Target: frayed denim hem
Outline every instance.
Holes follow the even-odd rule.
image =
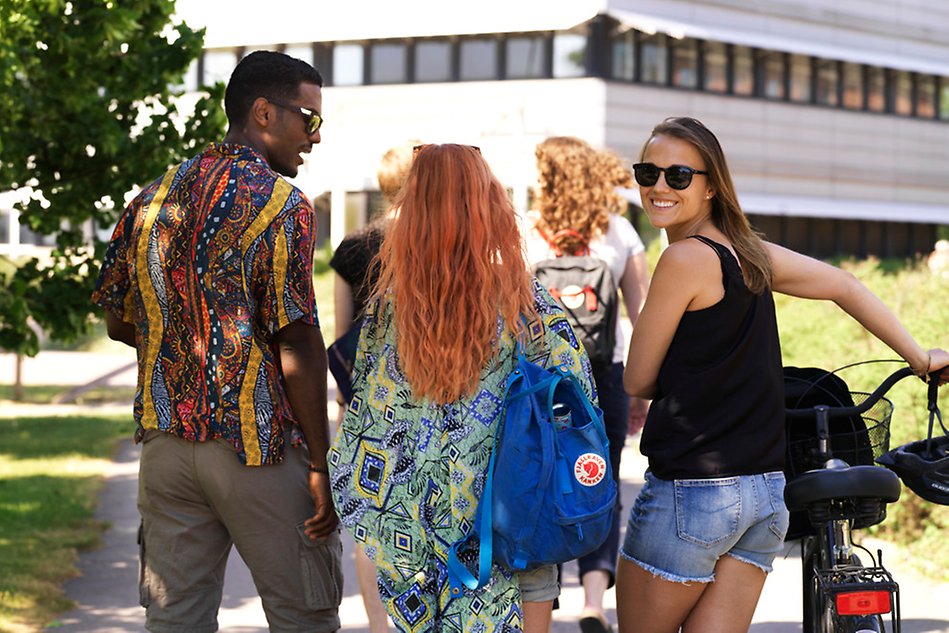
[[[729,556],[739,561],[753,566],[761,570],[766,574],[770,574],[773,570],[773,567],[771,565],[765,566],[760,563],[732,552],[726,552],[725,555]]]
[[[654,576],[666,581],[681,584],[700,583],[705,584],[714,582],[714,573],[708,576],[702,577],[691,578],[680,576],[658,569],[639,560],[621,551],[620,554],[622,558],[637,565]]]

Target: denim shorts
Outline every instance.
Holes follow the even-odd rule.
[[[661,578],[674,582],[712,582],[715,566],[721,556],[728,555],[757,567],[768,573],[774,558],[783,548],[789,517],[783,498],[785,480],[783,472],[707,479],[660,480],[647,471],[644,485],[631,511],[621,556]]]

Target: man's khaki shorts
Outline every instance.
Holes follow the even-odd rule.
[[[142,519],[140,534],[140,603],[146,607],[146,628],[156,633],[217,631],[217,613],[221,601],[225,567],[232,542],[252,573],[271,631],[334,631],[339,628],[338,607],[342,596],[341,543],[337,532],[319,544],[303,535],[304,521],[313,515],[314,505],[308,486],[308,462],[305,449],[288,447],[284,463],[250,468],[241,464],[232,448],[222,441],[192,442],[152,429],[143,438],[139,478],[138,506]]]

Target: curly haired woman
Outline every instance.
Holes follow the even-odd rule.
[[[546,291],[533,281],[524,260],[514,208],[477,148],[450,144],[421,146],[396,204],[400,210],[387,232],[380,253],[379,280],[362,329],[354,374],[354,395],[329,457],[334,500],[342,523],[377,566],[381,598],[395,626],[404,631],[548,631],[553,600],[560,593],[554,566],[516,575],[494,565],[488,586],[453,598],[449,591],[446,561],[450,546],[470,531],[486,476],[507,379],[516,364],[515,341],[534,362],[558,363],[574,372],[592,395],[588,359],[570,333],[564,314]]]
[[[597,150],[581,139],[570,137],[552,137],[536,146],[539,185],[535,211],[528,214],[526,235],[527,257],[532,265],[562,254],[571,255],[588,249],[590,254],[605,261],[612,274],[614,292],[620,290],[631,326],[635,324],[648,286],[648,271],[642,241],[630,222],[617,213],[625,208],[625,201],[615,189],[632,185],[632,174],[615,154]],[[608,436],[613,479],[618,482],[621,455],[626,435],[637,433],[645,420],[646,400],[628,398],[622,384],[625,349],[622,330],[617,318],[614,346],[597,354],[588,349],[591,356],[600,356],[602,360],[593,362],[593,373]],[[583,633],[601,633],[611,630],[603,610],[604,594],[614,583],[621,524],[618,498],[611,531],[605,543],[596,551],[578,560],[580,577],[586,604],[579,620]]]

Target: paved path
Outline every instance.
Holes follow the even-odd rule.
[[[126,441],[121,443],[107,477],[96,515],[113,526],[103,534],[102,547],[82,554],[79,561],[80,576],[64,584],[65,591],[80,607],[61,616],[60,625],[50,631],[112,633],[142,630],[143,612],[137,605],[137,553],[135,540],[138,518],[135,502],[139,448]],[[792,633],[800,631],[800,563],[795,547],[789,545],[787,554],[776,561],[774,574],[768,579],[751,628],[751,633]],[[901,585],[904,633],[949,633],[949,583],[936,585],[912,573],[894,556],[888,554],[888,566]],[[87,383],[129,364],[129,356],[56,353],[44,353],[35,359],[28,359],[24,371],[30,382],[67,385]],[[268,630],[250,575],[239,556],[232,552],[227,571],[222,608],[218,618],[222,631],[233,633],[256,633]],[[344,535],[346,582],[341,610],[342,630],[350,633],[369,631],[354,577],[352,540]],[[577,632],[576,617],[582,605],[582,592],[578,586],[575,565],[567,565],[565,571],[561,610],[555,612],[552,632]],[[622,464],[622,493],[626,510],[640,487],[645,464],[635,440],[628,440]],[[0,354],[0,384],[9,383],[13,364],[10,355]],[[111,376],[114,385],[136,380],[133,370]],[[35,410],[5,407],[1,415],[31,415]],[[608,616],[615,622],[615,597],[612,591],[607,594]],[[68,415],[76,408],[43,406],[44,413],[55,411]],[[886,552],[896,549],[884,544]]]

